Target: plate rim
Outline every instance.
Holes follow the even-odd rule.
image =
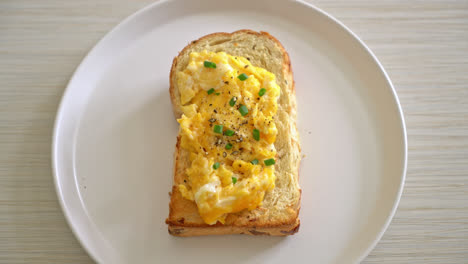
[[[65,100],[70,92],[70,86],[75,80],[77,75],[87,63],[91,56],[110,38],[125,25],[142,14],[165,3],[175,1],[182,1],[180,0],[159,0],[143,7],[123,19],[102,37],[96,43],[85,55],[73,73],[64,90],[59,103],[54,121],[52,137],[51,166],[55,191],[62,211],[67,223],[75,237],[86,252],[94,261],[101,263],[101,258],[97,255],[93,254],[89,244],[85,243],[81,236],[77,231],[70,212],[66,208],[66,203],[59,180],[58,155],[60,126],[60,122],[64,114]],[[291,2],[299,3],[323,16],[331,22],[337,25],[353,38],[364,50],[367,53],[383,75],[388,88],[390,88],[392,96],[397,108],[400,121],[400,126],[402,138],[403,151],[402,170],[398,189],[391,211],[374,240],[360,255],[357,259],[355,263],[360,263],[365,259],[376,246],[389,226],[398,208],[401,198],[406,180],[408,157],[408,144],[406,124],[402,107],[394,86],[388,74],[383,66],[369,47],[362,41],[360,37],[344,24],[340,21],[328,13],[312,4],[303,0],[288,0]]]

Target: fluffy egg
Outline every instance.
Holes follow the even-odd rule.
[[[274,161],[276,154],[275,143],[277,132],[274,117],[277,111],[277,101],[280,94],[280,88],[277,84],[275,75],[262,68],[253,66],[247,58],[229,55],[224,52],[203,52],[191,52],[187,67],[175,76],[180,95],[183,113],[178,121],[180,125],[181,147],[189,151],[191,165],[186,171],[188,182],[178,186],[182,196],[196,203],[201,217],[207,224],[224,223],[226,215],[244,210],[252,210],[260,206],[266,193],[275,187],[275,178]]]

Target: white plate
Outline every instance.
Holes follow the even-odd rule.
[[[360,40],[339,22],[314,7],[298,1],[262,1],[241,0],[228,2],[211,0],[195,1],[174,0],[155,3],[129,17],[101,40],[80,65],[70,82],[63,98],[56,121],[53,148],[53,165],[58,196],[69,223],[84,247],[99,263],[225,263],[356,263],[365,257],[379,240],[395,212],[403,186],[406,166],[406,137],[403,117],[394,89],[379,62]],[[245,28],[267,31],[279,39],[290,54],[296,82],[299,113],[298,125],[305,157],[301,165],[300,182],[303,189],[300,232],[287,238],[236,236],[177,238],[168,235],[164,221],[168,213],[169,192],[172,182],[173,153],[178,125],[173,117],[168,92],[168,76],[173,57],[190,41],[212,32],[230,32]]]

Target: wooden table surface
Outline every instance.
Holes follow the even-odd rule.
[[[364,263],[468,263],[468,1],[418,1],[398,0],[376,1],[371,0],[333,1],[310,1],[342,21],[368,44],[386,69],[395,86],[405,114],[409,144],[408,172],[404,191],[399,208],[388,230]],[[77,241],[67,224],[58,203],[53,183],[50,161],[52,128],[59,101],[68,81],[78,64],[95,43],[121,20],[153,1],[145,0],[102,0],[70,1],[48,0],[1,0],[0,5],[0,263],[89,263],[93,262]]]

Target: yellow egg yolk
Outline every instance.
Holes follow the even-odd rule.
[[[179,185],[179,190],[184,198],[195,201],[200,215],[207,224],[224,223],[227,214],[239,212],[245,209],[252,210],[261,205],[266,192],[275,188],[275,178],[274,159],[276,155],[275,143],[277,132],[274,117],[277,111],[277,100],[280,94],[280,88],[277,84],[275,75],[262,68],[253,66],[247,58],[229,55],[224,52],[191,52],[186,69],[177,73],[176,80],[179,91],[183,114],[178,121],[180,125],[181,147],[190,152],[190,166],[186,171],[187,183]]]

